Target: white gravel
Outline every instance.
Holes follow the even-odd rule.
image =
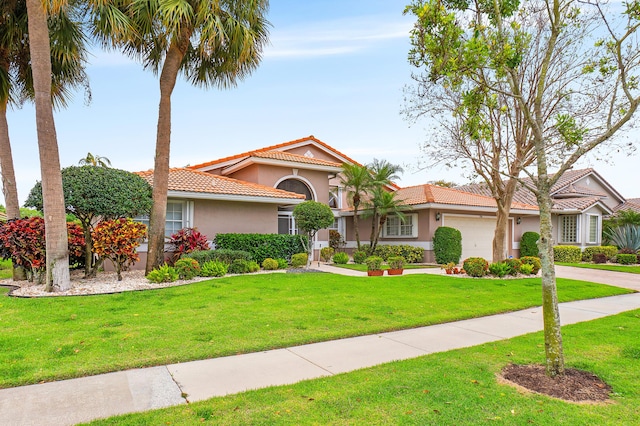
[[[83,271],[71,271],[71,289],[64,292],[44,292],[45,285],[39,285],[26,281],[0,280],[0,284],[15,286],[20,287],[11,293],[16,296],[41,297],[77,295],[102,294],[139,290],[154,289],[187,284],[209,279],[212,278],[197,277],[192,280],[179,280],[174,282],[157,284],[149,282],[144,275],[144,271],[141,270],[122,272],[123,280],[118,282],[116,272],[99,272],[96,278],[86,279],[83,278]]]

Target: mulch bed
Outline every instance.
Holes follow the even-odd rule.
[[[610,386],[592,373],[576,369],[565,369],[565,375],[551,378],[546,375],[545,367],[541,365],[518,365],[510,364],[503,369],[501,377],[510,383],[515,384],[531,391],[572,402],[591,403],[604,402],[608,400],[612,390]]]

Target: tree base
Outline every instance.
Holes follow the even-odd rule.
[[[552,378],[547,376],[545,367],[541,365],[516,365],[510,364],[504,368],[500,377],[507,383],[527,390],[571,402],[588,403],[604,402],[608,400],[612,390],[610,386],[592,373],[576,369],[565,369],[565,375]]]

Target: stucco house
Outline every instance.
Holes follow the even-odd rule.
[[[196,227],[211,240],[218,233],[297,233],[292,213],[294,206],[308,199],[329,204],[336,220],[331,228],[339,231],[345,239],[347,250],[356,246],[353,225],[353,212],[348,203],[340,177],[342,164],[357,162],[313,136],[299,139],[183,168],[170,169],[166,231],[168,236],[183,227]],[[407,207],[404,222],[393,216],[389,217],[381,233],[380,244],[406,244],[424,247],[426,262],[434,261],[432,242],[434,232],[440,226],[453,226],[462,232],[463,257],[478,256],[490,259],[497,206],[484,185],[468,185],[456,188],[447,188],[427,184],[403,188],[392,185],[388,186]],[[582,247],[600,244],[602,217],[611,214],[626,205],[633,209],[635,201],[625,199],[592,169],[568,171],[552,189],[554,200],[554,226],[558,244],[575,244]],[[518,256],[520,236],[527,231],[537,231],[539,221],[535,197],[526,188],[520,188],[512,204],[508,236],[508,255]],[[359,218],[361,239],[367,240],[371,224],[370,219]],[[318,232],[315,250],[328,245],[329,230]],[[138,173],[149,182],[153,183],[153,171]]]

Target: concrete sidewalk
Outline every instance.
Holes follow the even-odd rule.
[[[119,414],[156,409],[269,386],[290,384],[303,380],[333,375],[388,362],[500,340],[542,330],[542,308],[533,308],[515,312],[432,326],[306,345],[270,351],[111,373],[69,380],[0,390],[0,418],[3,425],[68,425]],[[563,325],[586,321],[640,308],[640,293],[560,304],[560,313]],[[639,284],[637,280],[631,279],[631,285]],[[442,273],[437,268],[430,273]],[[562,275],[572,275],[570,270]]]

